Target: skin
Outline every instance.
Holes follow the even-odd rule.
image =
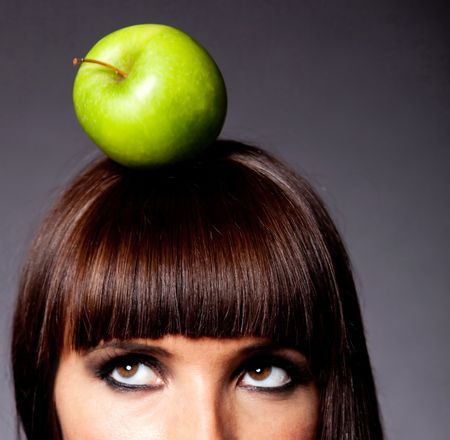
[[[114,440],[118,439],[147,440],[163,439],[190,440],[267,440],[271,439],[298,440],[314,440],[318,414],[318,391],[308,371],[307,362],[303,355],[294,349],[278,347],[263,338],[216,339],[212,338],[192,339],[176,335],[154,340],[113,341],[84,352],[66,351],[62,357],[55,382],[55,400],[64,440]],[[292,366],[286,368],[285,360]]]

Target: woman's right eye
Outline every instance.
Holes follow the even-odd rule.
[[[130,361],[122,361],[112,368],[106,378],[115,386],[126,388],[157,388],[164,384],[164,382],[160,374],[152,367],[141,361],[134,360]]]

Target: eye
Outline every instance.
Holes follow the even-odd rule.
[[[239,385],[244,387],[253,388],[259,388],[276,389],[283,388],[291,384],[292,378],[284,368],[268,364],[259,366],[253,367],[249,370],[248,368],[240,380]]]
[[[141,361],[132,359],[130,360],[122,360],[117,362],[115,366],[112,367],[107,377],[108,380],[112,385],[125,388],[156,388],[164,384],[164,382],[161,376],[155,368]]]

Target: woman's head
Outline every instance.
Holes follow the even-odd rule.
[[[317,438],[380,439],[381,435],[376,400],[357,299],[344,247],[322,203],[305,181],[263,151],[236,142],[218,141],[206,154],[191,161],[149,172],[131,171],[105,159],[93,164],[70,185],[49,215],[35,239],[23,276],[14,324],[13,355],[17,407],[28,438],[58,438],[59,426],[54,400],[54,383],[62,353],[66,351],[83,352],[109,341],[156,339],[169,335],[181,335],[196,339],[204,337],[218,338],[261,337],[281,346],[294,348],[306,357],[319,394]]]

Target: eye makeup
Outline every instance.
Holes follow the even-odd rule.
[[[282,354],[272,353],[260,353],[247,359],[241,367],[239,367],[238,386],[249,391],[268,393],[283,393],[291,391],[301,385],[306,385],[312,382],[313,378],[306,362],[295,361]],[[244,380],[247,374],[251,376],[252,371],[258,373],[253,376],[252,384],[245,384]],[[271,383],[271,376],[274,376]],[[277,381],[282,381],[277,385]]]
[[[125,341],[112,342],[91,350],[86,354],[85,365],[92,376],[102,381],[113,390],[125,392],[150,392],[163,389],[171,380],[171,376],[177,368],[183,368],[183,365],[174,367],[178,361],[174,355],[159,347],[144,344]],[[230,383],[235,383],[237,388],[254,393],[281,394],[289,393],[301,386],[307,385],[314,381],[306,360],[295,349],[283,348],[269,344],[257,344],[232,353],[223,362],[223,371],[230,370],[224,376],[228,375]]]
[[[167,371],[163,364],[158,358],[146,351],[127,350],[107,347],[109,348],[96,350],[92,353],[87,355],[86,362],[86,366],[90,374],[96,378],[104,382],[110,387],[115,390],[122,391],[155,391],[163,388],[167,380]],[[149,383],[132,384],[132,377],[142,369],[147,370],[146,375]],[[117,378],[122,375],[123,377],[123,381]],[[135,367],[139,368],[135,372]],[[122,369],[122,374],[118,372]],[[140,377],[144,376],[141,372]]]

